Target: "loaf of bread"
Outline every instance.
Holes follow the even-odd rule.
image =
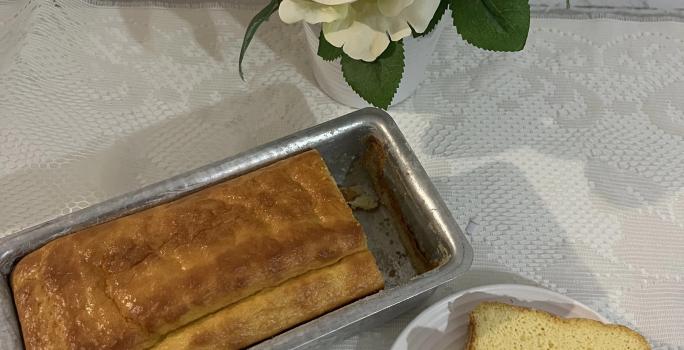
[[[171,334],[153,348],[155,350],[185,350],[238,349],[252,344],[254,340],[266,338],[290,327],[294,324],[300,323],[315,317],[348,302],[352,301],[382,288],[382,278],[375,266],[375,261],[370,252],[365,251],[345,257],[339,262],[329,267],[312,271],[289,280],[281,285],[265,290],[221,310]]]
[[[264,320],[247,319],[260,337],[241,337],[233,343],[222,339],[218,344],[248,345],[381,288],[382,279],[372,257],[367,254],[363,264],[364,274],[350,272],[343,258],[367,251],[365,236],[317,151],[309,151],[231,180],[220,183],[173,201],[56,239],[21,259],[12,273],[11,282],[26,349],[145,349],[155,346],[168,334],[174,334],[169,340],[176,339],[191,322],[193,331],[188,344],[202,343],[205,348],[215,348],[201,333],[202,324],[215,335],[223,325],[227,330],[244,321],[231,311],[241,304],[258,305],[269,288],[271,298],[278,293],[310,293],[309,280],[328,281],[325,277],[307,273],[333,268],[322,275],[341,273],[350,278],[364,278],[358,281],[347,279],[339,282],[346,292],[332,295],[324,307],[304,311],[300,317],[289,317],[272,327]],[[269,310],[274,317],[283,317],[279,313],[287,308]]]
[[[639,334],[626,327],[620,325],[606,324],[594,320],[573,318],[563,319],[543,311],[520,307],[497,302],[484,302],[476,307],[470,314],[470,335],[467,350],[476,350],[524,349],[529,350],[588,350],[592,349],[611,350],[645,350],[650,349],[648,342]]]

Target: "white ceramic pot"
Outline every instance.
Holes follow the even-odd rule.
[[[331,62],[323,60],[317,54],[320,30],[320,26],[304,23],[304,30],[310,51],[312,66],[315,78],[320,88],[333,99],[343,104],[357,108],[367,107],[371,105],[357,95],[345,81],[341,70],[340,59]],[[425,77],[426,67],[430,62],[439,37],[444,28],[445,21],[443,19],[430,34],[419,38],[408,37],[404,39],[405,61],[404,74],[391,104],[394,105],[401,102],[412,95]]]

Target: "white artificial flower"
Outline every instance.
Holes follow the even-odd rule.
[[[279,10],[280,18],[287,23],[294,23],[300,21],[304,21],[311,24],[322,23],[322,29],[326,40],[336,47],[341,47],[345,53],[352,58],[372,62],[388,47],[390,40],[397,41],[412,34],[411,26],[418,33],[424,32],[431,20],[439,4],[439,0],[282,0]]]

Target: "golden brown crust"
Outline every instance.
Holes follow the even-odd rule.
[[[12,274],[12,282],[17,310],[21,325],[26,349],[63,349],[86,348],[127,349],[138,343],[144,343],[146,336],[137,325],[130,323],[121,316],[115,304],[104,292],[104,280],[99,271],[91,265],[80,263],[80,258],[74,245],[69,244],[69,240],[56,240],[50,249],[41,249],[21,260]]]
[[[246,347],[352,301],[383,288],[383,280],[371,252],[365,251],[344,258],[336,264],[295,277],[278,286],[258,293],[197,321],[172,333],[153,348],[154,350],[213,349],[237,349]]]
[[[477,337],[476,329],[477,327],[477,321],[472,312],[469,315],[469,323],[468,342],[466,348],[466,350],[475,350],[475,346],[474,344]]]
[[[365,237],[317,152],[309,151],[237,178],[210,187],[169,203],[152,208],[57,239],[23,258],[13,270],[12,281],[16,304],[27,349],[67,349],[71,348],[134,349],[152,345],[162,335],[204,315],[300,274],[335,263],[343,257],[366,249]]]

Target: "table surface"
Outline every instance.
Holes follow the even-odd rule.
[[[436,291],[434,299],[470,286],[504,282],[537,284],[584,302],[612,321],[640,330],[657,349],[684,348],[684,188],[684,23],[676,2],[661,0],[662,10],[639,0],[617,9],[608,1],[582,1],[568,13],[555,1],[537,1],[527,47],[520,53],[492,53],[468,47],[452,29],[443,33],[424,82],[413,98],[389,109],[474,247],[475,258],[471,272]],[[301,28],[271,20],[259,31],[245,61],[246,82],[237,75],[237,59],[244,28],[258,6],[243,0],[226,3],[202,2],[189,9],[180,1],[155,2],[154,9],[139,3],[83,2],[72,0],[0,0],[0,211],[0,236],[138,188],[351,111],[328,98],[317,87],[311,71]],[[418,309],[376,329],[369,330],[336,345],[335,349],[387,348]]]

